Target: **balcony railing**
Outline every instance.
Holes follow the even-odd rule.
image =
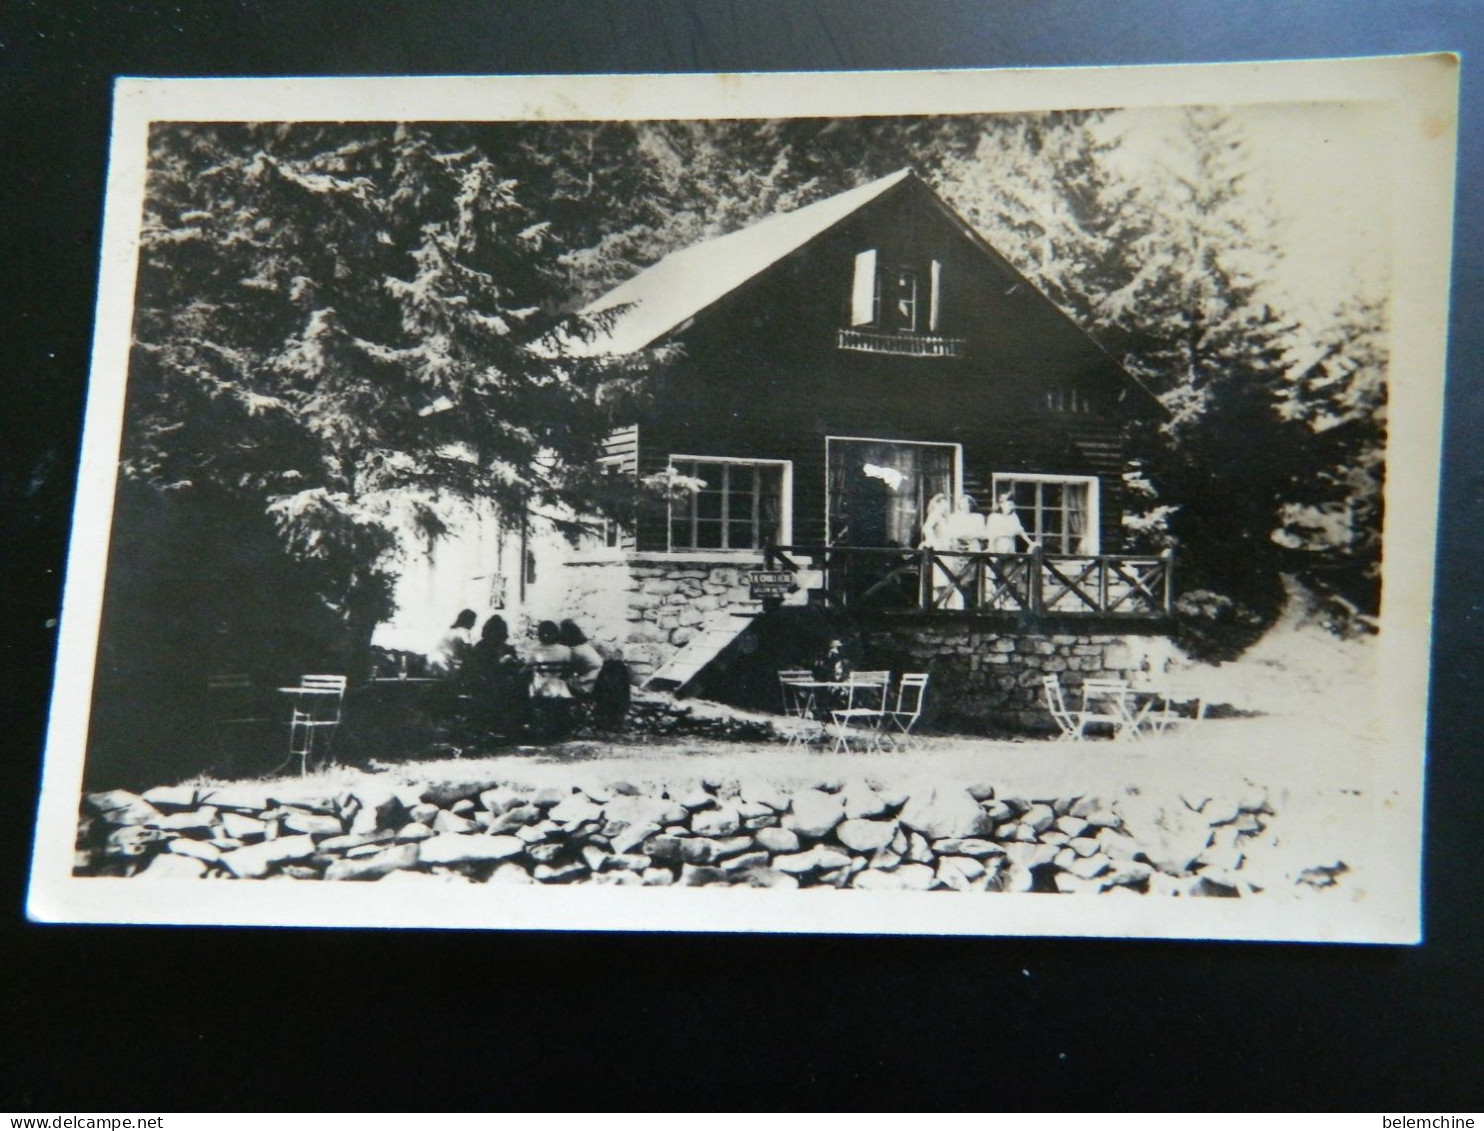
[[[823,570],[825,590],[837,605],[859,611],[870,610],[923,612],[1163,618],[1171,615],[1173,604],[1173,555],[1050,555],[1038,549],[1028,553],[961,553],[939,550],[852,547],[787,546],[769,548],[765,553],[769,569]]]
[[[898,333],[879,331],[841,329],[838,333],[838,349],[901,356],[928,357],[960,357],[964,355],[965,339],[928,334],[905,332]]]

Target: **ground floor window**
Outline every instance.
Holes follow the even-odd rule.
[[[774,461],[676,456],[669,461],[677,476],[694,480],[697,485],[671,499],[669,521],[669,550],[674,551],[718,550],[757,550],[769,545],[787,542],[787,502],[792,468],[788,461]]]
[[[1045,552],[1055,554],[1092,555],[1099,553],[1099,512],[1098,481],[1095,477],[996,473],[993,477],[993,492],[995,501],[1007,494],[1011,497],[1022,525],[1030,536],[1040,543]]]

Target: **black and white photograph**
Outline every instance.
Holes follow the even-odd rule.
[[[1455,139],[1457,58],[1439,56],[1322,62],[1048,71],[384,80],[124,80],[117,89],[94,364],[29,906],[39,921],[1160,937],[1411,943],[1419,939],[1424,738]]]

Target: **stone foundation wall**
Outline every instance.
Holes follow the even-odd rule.
[[[931,673],[925,719],[926,726],[975,732],[990,730],[1043,732],[1055,729],[1045,705],[1042,681],[1046,675],[1056,674],[1072,702],[1085,679],[1133,679],[1148,673],[1162,671],[1172,649],[1166,637],[1091,633],[1024,634],[983,629],[970,621],[868,628],[863,631],[866,653],[865,666]]]
[[[695,635],[702,622],[720,610],[757,611],[759,605],[749,599],[748,573],[758,565],[748,561],[672,555],[628,555],[623,558],[573,559],[566,564],[564,601],[567,612],[605,653],[625,659],[637,683],[643,681]]]

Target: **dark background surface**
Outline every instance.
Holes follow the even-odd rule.
[[[0,302],[0,545],[5,577],[3,823],[5,1031],[0,1108],[29,1111],[386,1108],[656,1107],[1325,1108],[1413,1111],[1478,1108],[1480,709],[1479,595],[1481,459],[1473,442],[1484,424],[1480,84],[1470,53],[1484,41],[1477,3],[1398,0],[1121,0],[653,3],[308,2],[28,3],[0,2],[0,199],[4,274]],[[24,923],[23,898],[87,368],[112,79],[118,75],[397,74],[785,70],[1184,62],[1440,51],[1466,55],[1428,783],[1425,946],[1412,948],[976,939],[667,936],[41,927]]]

